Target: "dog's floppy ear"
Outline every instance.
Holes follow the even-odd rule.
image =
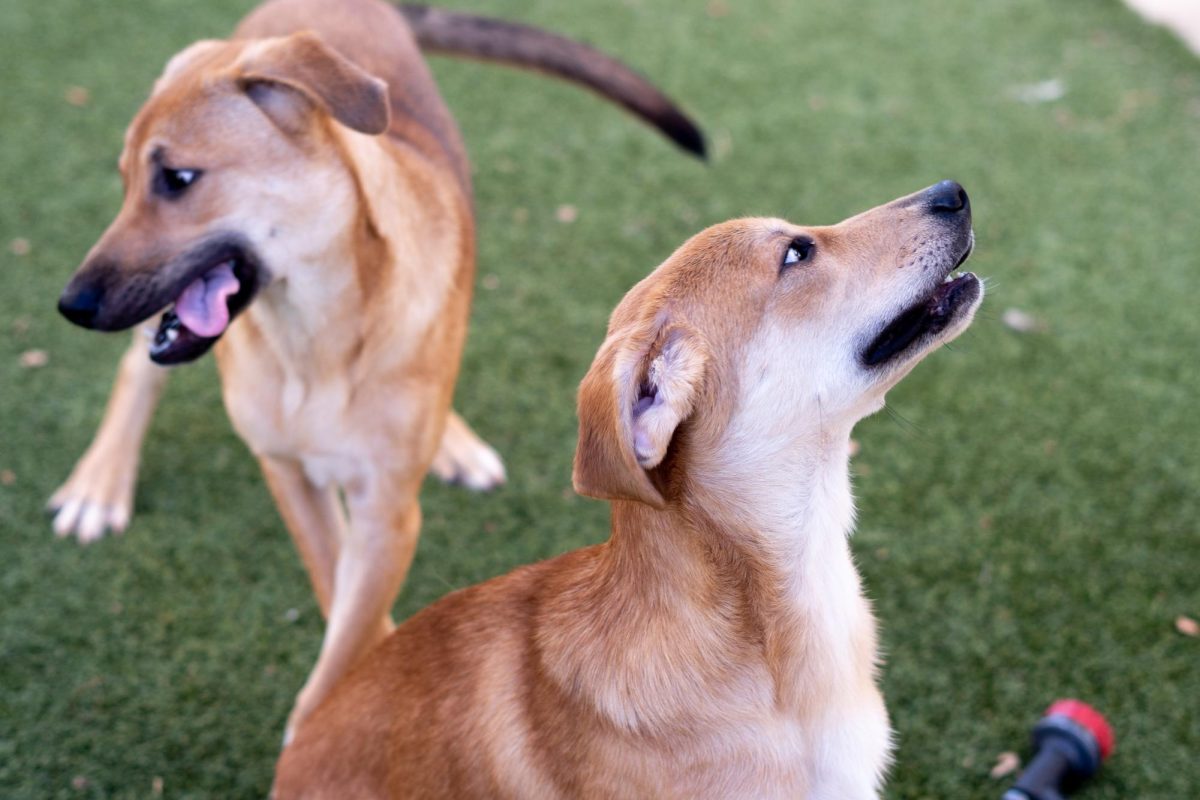
[[[294,132],[301,128],[313,107],[320,109],[351,129],[368,134],[380,134],[387,130],[389,123],[387,83],[371,75],[329,47],[315,33],[303,31],[286,37],[264,40],[249,47],[238,65],[238,83],[254,102],[284,130]]]
[[[579,440],[574,463],[573,481],[576,492],[599,499],[640,501],[661,509],[665,500],[647,472],[661,463],[679,424],[691,414],[704,377],[708,356],[703,341],[686,325],[662,319],[661,313],[639,330],[619,329],[611,332],[581,384],[578,402]]]

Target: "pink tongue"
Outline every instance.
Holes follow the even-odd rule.
[[[226,262],[206,273],[188,286],[176,301],[175,312],[184,326],[197,335],[203,337],[216,337],[224,331],[229,322],[229,313],[225,298],[239,291],[239,283],[232,270],[232,262]]]

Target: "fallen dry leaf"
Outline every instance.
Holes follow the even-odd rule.
[[[152,780],[152,794],[157,797],[163,795],[164,785],[164,779],[160,776],[155,776]]]
[[[65,98],[68,103],[74,106],[79,107],[87,105],[90,99],[90,94],[86,88],[78,86],[70,86],[65,93]]]
[[[1069,130],[1077,127],[1077,118],[1068,109],[1062,108],[1057,108],[1054,113],[1055,121],[1061,128]]]
[[[857,456],[861,450],[861,446],[858,440],[851,438],[849,444],[849,455],[852,457]]]
[[[1200,624],[1196,620],[1186,616],[1181,615],[1175,619],[1175,627],[1178,632],[1186,636],[1192,637],[1196,637],[1200,636]]]
[[[9,486],[13,485],[15,483],[16,479],[15,473],[9,469],[0,470],[0,485]]]
[[[34,349],[23,352],[20,357],[20,363],[22,367],[29,368],[39,368],[45,366],[48,361],[48,356],[45,350]]]
[[[512,215],[513,221],[518,224],[523,224],[529,220],[529,212],[527,208],[522,207],[518,207],[513,210]]]
[[[26,239],[22,238],[15,238],[10,242],[9,249],[14,255],[21,256],[27,255],[30,252],[31,248],[30,242]]]
[[[1032,314],[1016,308],[1008,308],[1003,312],[1002,321],[1010,329],[1020,333],[1031,333],[1044,331],[1047,327],[1046,323]]]
[[[82,791],[86,789],[90,786],[90,781],[84,776],[78,775],[72,778],[71,784],[74,789],[78,791]]]
[[[494,274],[486,274],[481,280],[481,284],[485,289],[494,290],[498,288],[500,284],[500,280],[498,276]]]
[[[578,209],[574,206],[569,204],[559,205],[555,213],[555,217],[559,222],[567,224],[574,222],[578,216]]]
[[[729,11],[729,4],[723,0],[710,0],[707,6],[707,12],[710,17],[716,18],[720,18],[728,15]]]
[[[995,763],[988,774],[994,779],[1002,778],[1015,772],[1020,766],[1020,757],[1015,753],[1010,751],[1000,752]]]

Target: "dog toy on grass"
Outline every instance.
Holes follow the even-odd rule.
[[[1097,772],[1102,762],[1110,756],[1116,746],[1113,730],[1102,714],[1081,700],[1063,699],[1052,704],[1031,732],[1035,755],[1014,786],[1003,795],[1002,800],[1060,800]]]

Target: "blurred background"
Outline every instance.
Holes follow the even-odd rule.
[[[989,279],[989,297],[972,331],[924,363],[856,433],[859,526],[852,545],[880,621],[887,660],[882,683],[900,743],[888,798],[997,798],[1008,779],[991,775],[1006,750],[1027,758],[1026,730],[1054,697],[1080,696],[1106,712],[1117,730],[1118,750],[1085,798],[1187,799],[1200,787],[1200,637],[1200,437],[1195,412],[1200,331],[1200,62],[1167,30],[1147,25],[1116,0],[908,0],[718,0],[670,3],[647,0],[454,0],[453,7],[527,22],[596,44],[640,69],[685,106],[709,133],[712,161],[705,167],[586,92],[494,66],[435,60],[437,79],[464,132],[476,174],[480,251],[476,304],[455,406],[507,459],[509,486],[478,497],[429,481],[423,495],[425,524],[416,562],[395,611],[402,619],[448,591],[607,536],[607,506],[571,493],[575,389],[601,340],[607,315],[626,290],[699,228],[738,215],[780,215],[800,223],[825,224],[949,177],[971,193],[978,240],[970,268]],[[212,358],[176,371],[148,438],[131,529],[88,547],[54,538],[41,506],[92,438],[126,337],[74,329],[53,310],[60,288],[119,207],[118,155],[124,129],[168,57],[197,38],[226,36],[252,4],[246,0],[8,0],[0,6],[0,643],[0,795],[7,797],[254,797],[266,794],[286,713],[317,653],[323,627],[306,578],[253,461],[225,420]]]

